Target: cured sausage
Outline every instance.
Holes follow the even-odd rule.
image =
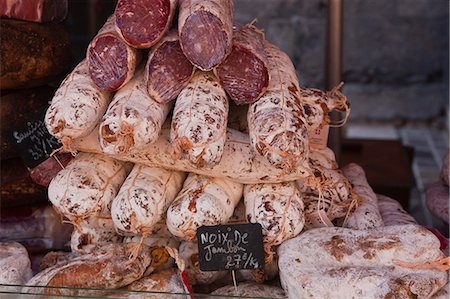
[[[17,19],[40,23],[45,22],[56,21],[56,22],[64,20],[66,18],[68,11],[68,0],[21,0],[9,1],[0,1],[0,17],[4,17]]]
[[[70,148],[70,143],[73,138],[82,137],[88,135],[96,126],[100,121],[107,108],[110,101],[111,94],[100,90],[93,82],[88,73],[88,63],[84,60],[76,66],[72,73],[68,75],[57,90],[47,111],[45,117],[45,123],[49,133],[59,139],[65,146]]]
[[[78,295],[78,296],[87,295],[92,296],[105,294],[101,291],[86,290],[85,288],[119,288],[125,286],[142,277],[149,265],[151,265],[153,257],[150,248],[144,245],[140,249],[137,258],[129,260],[130,253],[136,249],[132,244],[114,243],[109,244],[96,247],[91,253],[77,256],[65,262],[59,263],[40,272],[29,281],[23,290],[25,293],[54,294],[71,296]],[[32,286],[57,286],[60,288],[37,288]]]
[[[214,69],[214,71],[228,95],[233,99],[236,104],[240,105],[253,103],[263,95],[269,84],[269,80],[268,61],[263,42],[264,38],[262,32],[252,25],[241,26],[236,24],[233,29],[233,42],[232,51],[224,61]]]
[[[302,231],[305,221],[303,210],[304,206],[301,194],[295,182],[288,182],[276,184],[264,184],[246,185],[244,189],[244,199],[246,214],[248,222],[255,223],[260,223],[262,227],[263,239],[265,250],[268,257],[268,262],[271,262],[273,256],[272,247],[278,245],[287,240],[296,236]]]
[[[228,100],[224,90],[221,87],[216,77],[210,72],[205,72],[197,71],[191,81],[181,92],[178,97],[174,108],[170,136],[171,142],[173,145],[176,156],[186,157],[190,162],[199,167],[211,167],[218,163],[221,159],[223,152],[226,139],[226,131],[228,112]]]
[[[402,208],[401,204],[397,201],[393,199],[386,196],[377,194],[378,205],[383,222],[385,226],[399,225],[410,224],[417,224],[416,220]]]
[[[0,24],[2,35],[0,46],[1,59],[0,60],[1,71],[0,78],[0,90],[8,89],[29,88],[48,84],[48,83],[61,78],[68,72],[71,60],[71,51],[69,35],[62,24],[43,24],[14,20],[2,19]],[[6,1],[0,1],[1,4]],[[28,0],[25,5],[28,5]]]
[[[106,156],[84,153],[80,153],[77,157],[68,164],[66,168],[60,171],[50,184],[48,190],[48,195],[49,199],[57,210],[71,221],[75,223],[79,220],[93,216],[106,217],[110,217],[110,208],[111,202],[119,190],[126,177],[128,165],[124,162],[118,161]]]
[[[104,152],[111,154],[123,154],[129,151],[142,149],[155,141],[158,137],[164,122],[171,107],[171,104],[160,104],[153,100],[147,93],[143,73],[143,71],[139,71],[132,80],[115,94],[113,100],[109,106],[100,124],[100,143]]]
[[[195,66],[204,71],[209,71],[222,62],[231,51],[232,45],[233,4],[232,0],[179,0],[179,6],[178,29],[181,47],[186,56]]]
[[[372,230],[356,230],[337,227],[327,228],[319,228],[307,231],[297,237],[283,243],[278,249],[280,274],[281,283],[289,298],[429,298],[448,282],[448,267],[443,264],[445,256],[440,250],[439,240],[432,233],[423,227],[415,225],[396,225],[398,226],[379,227]]]
[[[136,67],[139,63],[142,55],[134,48],[125,43],[116,31],[115,26],[115,16],[113,15],[108,18],[106,22],[89,44],[86,55],[89,68],[89,74],[93,82],[102,90],[111,92],[119,89],[123,86],[133,77]]]
[[[145,72],[145,80],[148,93],[152,99],[159,103],[166,103],[176,98],[181,91],[187,84],[193,76],[195,68],[185,56],[181,49],[177,31],[173,30],[163,38],[152,48],[147,61]]]
[[[143,236],[147,236],[155,229],[154,227],[158,222],[164,218],[167,209],[174,199],[181,188],[185,177],[185,173],[172,171],[159,168],[154,168],[136,164],[131,172],[121,187],[119,192],[112,202],[111,213],[117,231],[122,235],[127,235],[134,234]]]
[[[115,9],[116,25],[118,32],[129,45],[136,48],[148,48],[156,43],[167,31],[171,23],[177,4],[177,0],[119,0]]]
[[[267,183],[276,183],[286,181],[291,181],[308,177],[309,173],[303,168],[298,168],[290,173],[286,173],[282,170],[274,168],[262,157],[253,151],[249,140],[248,135],[231,129],[227,129],[227,139],[220,162],[211,168],[200,168],[186,160],[180,160],[176,159],[170,154],[172,147],[169,141],[169,129],[162,129],[161,134],[157,141],[140,151],[119,155],[115,154],[110,156],[120,160],[129,161],[153,167],[158,167],[173,170],[192,172],[211,177],[226,178],[235,182],[246,184]],[[98,131],[95,131],[85,138],[80,138],[73,143],[72,148],[83,152],[102,153],[98,138]]]
[[[182,239],[190,241],[196,239],[196,232],[199,227],[206,225],[211,225],[226,224],[233,214],[234,210],[242,196],[243,184],[233,182],[226,179],[212,178],[191,173],[186,180],[182,189],[167,211],[167,227],[172,234]]]
[[[308,149],[307,127],[306,126],[305,114],[298,95],[298,81],[294,66],[288,56],[278,48],[273,45],[266,42],[265,47],[267,53],[269,65],[269,71],[271,79],[266,93],[256,102],[250,105],[248,112],[248,120],[250,140],[255,151],[265,158],[273,166],[286,172],[291,172],[299,168],[307,169]]]
[[[364,170],[359,165],[352,163],[345,166],[342,170],[344,174],[353,186],[353,190],[360,199],[357,207],[348,217],[344,222],[343,226],[346,227],[361,230],[373,229],[377,227],[384,226],[383,220],[381,216],[376,195],[368,184]]]

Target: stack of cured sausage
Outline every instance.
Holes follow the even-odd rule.
[[[201,226],[244,222],[261,223],[266,260],[265,269],[237,271],[237,281],[248,281],[237,289],[227,287],[216,290],[214,294],[234,294],[269,297],[311,298],[354,297],[387,298],[430,297],[447,283],[446,261],[433,234],[415,224],[413,218],[385,227],[376,195],[366,181],[364,171],[353,163],[340,171],[330,148],[312,148],[309,139],[315,131],[330,123],[328,113],[335,109],[347,117],[350,110],[346,97],[337,88],[326,92],[300,86],[293,63],[283,51],[265,39],[263,32],[252,24],[240,25],[233,21],[233,4],[231,0],[119,0],[114,13],[90,43],[84,60],[67,77],[56,92],[45,118],[47,129],[76,157],[52,180],[48,191],[50,200],[61,215],[75,226],[71,241],[72,253],[50,259],[46,268],[29,281],[28,285],[134,289],[138,290],[180,292],[189,283],[199,292],[201,285],[220,287],[230,283],[228,272],[202,272],[199,268],[195,231]],[[78,289],[49,289],[44,292],[80,294],[87,291]],[[271,286],[254,286],[279,277],[284,290]],[[174,269],[174,260],[184,275]]]

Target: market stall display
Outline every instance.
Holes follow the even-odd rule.
[[[441,252],[439,240],[428,230],[418,225],[393,201],[373,192],[361,167],[353,163],[339,169],[332,150],[311,144],[312,132],[327,125],[337,126],[345,123],[351,110],[348,100],[340,90],[342,84],[326,92],[300,85],[295,67],[287,54],[265,39],[263,32],[253,24],[233,26],[233,2],[229,0],[135,0],[131,1],[119,0],[114,13],[90,43],[85,57],[65,79],[56,91],[44,119],[48,131],[61,142],[61,151],[75,156],[52,180],[48,188],[48,197],[62,218],[73,226],[70,244],[72,253],[53,253],[44,258],[41,271],[31,278],[24,274],[20,283],[27,286],[21,291],[76,296],[106,295],[101,289],[118,289],[107,296],[119,296],[120,291],[155,291],[189,293],[207,290],[211,295],[262,296],[277,298],[329,298],[345,295],[379,298],[431,297],[448,283],[449,258]],[[197,231],[202,226],[246,223],[262,227],[265,264],[258,268],[240,268],[230,276],[228,271],[203,271],[200,265]],[[343,113],[342,121],[332,122],[328,114],[334,110]],[[172,20],[178,8],[178,24],[171,31]],[[139,58],[144,48],[150,48],[147,60]],[[139,293],[126,293],[125,298],[139,298]],[[280,281],[282,288],[272,285]]]

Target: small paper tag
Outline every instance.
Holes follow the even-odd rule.
[[[49,158],[51,153],[62,146],[56,138],[49,133],[44,122],[45,110],[39,113],[33,118],[14,130],[11,135],[12,143],[14,147],[26,165],[30,168],[34,168],[44,161]]]
[[[327,147],[328,138],[329,134],[329,127],[330,126],[326,125],[321,128],[318,128],[309,133],[309,140],[311,147],[316,148],[323,148]]]
[[[225,225],[209,226],[202,226],[197,231],[197,236],[199,256],[200,270],[205,271],[235,270],[244,269],[259,269],[264,267],[264,261],[265,257],[264,252],[262,236],[262,228],[260,224],[256,223],[248,223],[244,224]]]

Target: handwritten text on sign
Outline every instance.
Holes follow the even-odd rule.
[[[262,229],[260,224],[247,223],[249,224],[220,225],[214,226],[206,226],[200,227],[197,231],[197,235],[199,254],[200,270],[205,271],[232,270],[239,269],[256,269],[264,267],[264,254],[262,238]]]
[[[37,120],[29,121],[22,127],[14,131],[12,135],[15,147],[27,166],[32,168],[38,165],[47,159],[54,150],[59,148],[62,146],[55,137],[49,134],[44,122],[41,118]]]

